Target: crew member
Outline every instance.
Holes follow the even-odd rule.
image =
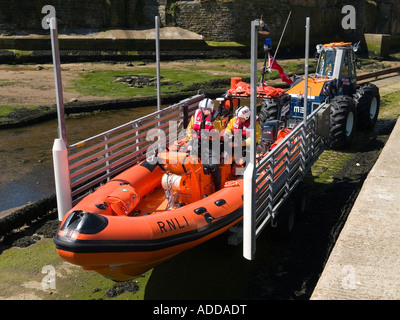
[[[197,157],[200,153],[204,167],[209,168],[214,180],[215,190],[219,190],[221,182],[221,173],[219,168],[220,160],[220,135],[219,133],[222,129],[221,122],[216,111],[214,109],[214,104],[212,100],[207,98],[200,101],[199,106],[192,117],[186,131],[186,135],[188,150],[193,153],[198,150]],[[214,149],[212,141],[217,141],[217,144],[214,144]]]
[[[250,133],[250,117],[251,113],[250,109],[246,106],[241,106],[236,112],[236,116],[231,119],[226,128],[224,134],[230,137],[234,136],[240,132],[239,130],[242,130],[242,139],[244,139],[244,146],[250,146],[250,140],[251,142]],[[257,118],[256,125],[256,142],[259,142],[261,135],[259,120]]]

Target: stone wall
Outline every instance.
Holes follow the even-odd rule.
[[[142,14],[137,0],[93,0],[89,1],[75,0],[0,0],[0,29],[5,29],[9,32],[21,30],[33,30],[40,31],[42,19],[46,15],[41,13],[43,6],[47,5],[51,5],[55,7],[60,30],[79,29],[91,28],[95,29],[119,27],[133,28],[139,27]]]
[[[400,36],[400,0],[254,0],[95,0],[88,1],[76,0],[0,0],[0,35],[5,30],[9,33],[24,30],[41,30],[41,22],[44,16],[41,12],[43,5],[53,5],[56,9],[60,31],[88,28],[95,29],[122,28],[154,28],[154,15],[160,15],[163,26],[178,26],[200,34],[207,40],[248,42],[250,34],[250,22],[262,16],[271,29],[271,37],[274,42],[278,41],[290,10],[292,14],[284,39],[285,44],[304,44],[304,33],[305,17],[311,17],[312,39],[318,41],[334,40],[359,37],[362,33],[391,33]],[[357,30],[344,31],[341,27],[341,21],[344,16],[341,12],[342,7],[347,4],[355,5],[357,12]]]
[[[375,1],[367,0],[250,0],[153,0],[148,2],[147,8],[153,8],[152,12],[158,11],[164,25],[181,27],[200,34],[207,40],[227,41],[250,42],[250,21],[261,17],[271,27],[271,39],[277,43],[289,13],[292,12],[283,42],[286,46],[304,44],[304,29],[306,16],[311,18],[311,36],[314,41],[319,42],[338,40],[356,40],[362,38],[363,33],[388,33],[400,35],[400,0],[379,0]],[[344,16],[341,12],[343,5],[353,5],[356,9],[357,26],[356,30],[344,30],[341,26],[341,22]],[[145,18],[148,22],[154,15]],[[149,12],[145,10],[144,15]]]

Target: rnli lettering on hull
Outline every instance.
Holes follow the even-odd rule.
[[[177,230],[182,229],[189,226],[189,224],[185,216],[182,216],[182,217],[178,219],[176,218],[168,219],[161,221],[157,221],[157,223],[161,233],[174,231]]]

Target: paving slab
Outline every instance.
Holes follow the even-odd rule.
[[[334,247],[311,297],[311,300],[400,300],[400,159],[400,120],[399,118],[379,158],[365,181]]]

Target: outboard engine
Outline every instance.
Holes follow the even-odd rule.
[[[284,126],[284,122],[279,120],[273,120],[266,122],[263,126],[261,136],[261,140],[258,146],[258,153],[262,153],[262,154],[269,151],[271,146],[274,144],[277,139],[278,133]]]

